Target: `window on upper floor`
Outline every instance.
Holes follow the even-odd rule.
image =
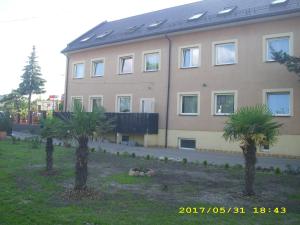
[[[233,114],[236,110],[236,91],[228,91],[224,92],[213,92],[213,114],[216,115],[228,115]]]
[[[102,77],[104,74],[104,59],[99,59],[95,60],[92,60],[92,72],[91,76],[94,77]]]
[[[98,110],[100,110],[103,105],[103,97],[101,96],[90,96],[90,103],[89,101],[90,107],[90,111],[92,112]]]
[[[144,70],[145,72],[149,72],[158,71],[160,68],[160,52],[147,52],[149,53],[144,53]]]
[[[291,116],[292,114],[292,98],[293,94],[292,93],[292,89],[287,89],[277,90],[273,89],[275,90],[264,90],[265,103],[271,112],[274,116]]]
[[[117,96],[117,112],[131,112],[132,104],[131,96],[123,95],[121,96]]]
[[[123,56],[119,57],[119,74],[128,74],[133,73],[133,55],[129,55],[127,56]]]
[[[214,45],[214,56],[215,54],[214,61],[215,65],[228,65],[237,63],[237,42],[235,41],[231,41],[229,42],[215,42]]]
[[[284,53],[288,53],[286,54],[292,55],[292,33],[286,33],[284,34],[280,34],[268,35],[264,36],[264,47],[265,45],[264,54],[264,61],[270,62],[274,61],[273,54],[273,52],[278,52],[282,51]]]
[[[199,102],[200,94],[195,92],[196,93],[178,93],[179,110],[178,111],[180,115],[199,115]]]
[[[185,47],[181,48],[180,67],[183,68],[190,68],[197,67],[201,64],[199,63],[200,55],[200,50],[199,46],[194,46],[196,47]]]
[[[73,77],[76,78],[83,78],[84,76],[85,68],[84,63],[75,63],[73,67]]]

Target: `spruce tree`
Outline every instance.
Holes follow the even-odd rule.
[[[41,69],[39,65],[38,66],[37,57],[35,51],[35,46],[33,46],[33,49],[31,55],[27,58],[29,58],[27,64],[24,68],[23,70],[24,72],[22,76],[21,77],[21,82],[19,85],[19,92],[23,95],[28,95],[28,121],[30,125],[32,123],[31,112],[31,99],[33,94],[40,94],[46,92],[43,88],[46,81],[42,78]]]

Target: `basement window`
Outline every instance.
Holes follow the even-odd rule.
[[[206,12],[202,13],[197,13],[192,16],[188,18],[188,21],[192,21],[200,19]]]
[[[98,35],[97,36],[96,38],[99,39],[103,38],[109,35],[114,31],[112,30],[108,30],[110,31],[105,31],[105,32]]]
[[[272,1],[271,5],[277,5],[282,4],[287,2],[287,0],[275,0],[273,1]]]
[[[195,139],[179,138],[179,148],[182,149],[195,150],[196,146],[196,141]]]
[[[225,8],[217,13],[219,14],[217,15],[223,15],[231,13],[236,7],[232,7],[228,8]]]

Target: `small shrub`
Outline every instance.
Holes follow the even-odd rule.
[[[103,153],[106,153],[107,152],[106,149],[103,149]]]
[[[146,157],[147,160],[150,160],[150,156],[149,153]]]
[[[168,161],[168,157],[165,156],[164,158],[164,162],[167,163]]]
[[[131,154],[132,158],[135,158],[136,157],[135,153],[133,153]]]
[[[12,143],[13,144],[17,144],[18,142],[17,138],[14,136],[11,137]]]
[[[125,153],[124,151],[122,155],[126,157],[130,156],[129,155],[129,154],[126,150]]]
[[[206,167],[208,164],[207,160],[204,160],[203,163],[204,166]]]
[[[118,152],[115,154],[118,156],[121,154]]]
[[[277,167],[275,170],[275,174],[277,175],[281,174],[281,172],[280,168]]]
[[[182,164],[187,164],[187,159],[185,158],[183,158],[182,162],[184,163]]]
[[[41,143],[40,139],[37,137],[36,137],[32,139],[31,142],[31,148],[36,149],[40,147]]]
[[[90,151],[91,152],[95,152],[95,148],[91,148]]]
[[[228,163],[226,163],[224,167],[226,168],[224,169],[229,169],[229,167],[230,167]]]

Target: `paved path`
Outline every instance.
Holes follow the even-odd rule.
[[[202,151],[187,150],[168,148],[149,148],[130,146],[110,143],[90,142],[88,146],[93,147],[97,150],[100,147],[105,150],[109,152],[115,153],[117,152],[122,153],[126,152],[130,153],[134,153],[138,156],[146,156],[148,155],[156,157],[167,157],[174,160],[181,160],[185,158],[189,161],[198,162],[196,161],[202,162],[205,160],[209,163],[220,165],[224,165],[226,163],[230,164],[228,165],[244,164],[244,160],[241,153],[226,153],[222,152]],[[292,159],[273,157],[267,157],[259,156],[257,158],[257,162],[256,166],[268,168],[272,166],[275,168],[278,167],[283,170],[286,169],[286,165],[290,165],[294,169],[300,168],[300,159]],[[30,137],[33,135],[17,132],[13,132],[13,136],[19,137],[21,138]]]

